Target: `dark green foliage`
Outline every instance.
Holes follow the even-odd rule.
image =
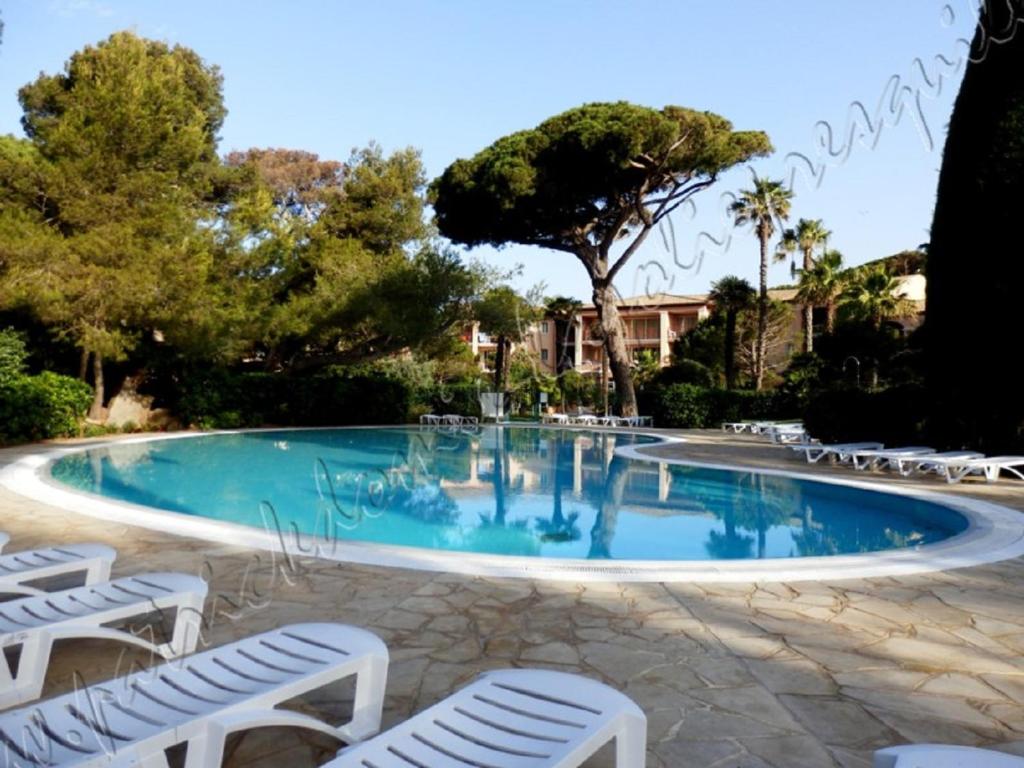
[[[707,366],[695,360],[687,359],[680,359],[674,361],[671,365],[662,369],[658,374],[656,380],[657,384],[661,386],[675,384],[692,384],[703,387],[714,387],[717,378]]]
[[[674,384],[659,388],[654,392],[648,404],[659,427],[669,427],[698,429],[719,427],[722,422],[749,419],[774,419],[795,418],[798,414],[795,402],[785,393],[777,391],[743,391],[704,387],[688,384]]]
[[[820,391],[811,397],[803,412],[803,421],[809,432],[824,443],[871,441],[878,441],[890,446],[922,444],[928,401],[927,394],[920,385],[903,385],[873,392],[851,387],[836,387]]]
[[[4,383],[0,381],[0,443],[28,442],[45,439],[78,435],[80,424],[92,400],[93,392],[89,386],[79,380],[50,372],[44,372],[36,376],[17,376]]]
[[[21,335],[12,329],[2,329],[0,333],[0,386],[5,386],[24,374],[28,354],[24,340]]]
[[[1024,263],[1012,238],[1020,224],[1021,202],[1024,198],[1024,38],[1019,28],[1024,12],[1023,0],[990,1],[982,4],[981,17],[961,87],[949,124],[930,237],[926,270],[928,281],[927,336],[928,388],[935,397],[930,421],[937,441],[948,445],[965,444],[986,453],[1024,452],[1024,406],[1019,377],[1009,373],[1007,357],[1013,355],[1016,331],[1020,326],[1019,288],[1024,281]]]

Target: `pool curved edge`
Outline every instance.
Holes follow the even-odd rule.
[[[70,454],[106,445],[269,430],[227,430],[218,432],[180,433],[60,447],[46,446],[0,469],[0,485],[15,493],[52,506],[102,520],[223,544],[301,557],[309,556],[340,562],[499,578],[523,578],[578,582],[787,582],[897,576],[942,571],[996,562],[1024,555],[1024,513],[981,500],[904,487],[883,487],[866,481],[783,470],[703,462],[652,456],[633,446],[617,447],[616,454],[634,460],[765,474],[913,497],[946,506],[967,518],[967,529],[943,541],[913,549],[888,550],[854,555],[726,561],[662,561],[561,559],[482,554],[316,538],[282,531],[269,520],[263,530],[119,501],[68,488],[49,477],[52,463]],[[686,442],[683,438],[637,430],[664,443]]]

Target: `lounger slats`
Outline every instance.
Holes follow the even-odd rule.
[[[569,768],[579,765],[604,744],[616,739],[618,768],[640,768],[644,762],[646,719],[636,705],[622,694],[592,680],[562,673],[542,670],[513,670],[487,673],[472,684],[402,724],[369,741],[342,751],[326,768],[414,768],[455,765],[479,768]]]
[[[19,574],[40,568],[76,563],[101,555],[112,553],[111,549],[97,545],[74,545],[70,546],[42,549],[9,554],[0,556],[0,575]]]
[[[0,716],[0,768],[47,765],[83,768],[105,765],[112,758],[139,762],[178,742],[199,739],[202,749],[214,720],[244,725],[248,709],[265,724],[266,713],[280,703],[338,679],[357,673],[357,702],[362,737],[374,733],[379,726],[388,651],[380,639],[365,630],[338,624],[309,624],[275,630],[97,686],[93,686]],[[36,749],[31,754],[46,756],[34,762],[21,745],[21,734],[32,734]],[[18,745],[18,749],[2,749],[7,743]],[[299,649],[307,649],[305,658],[299,658]],[[267,675],[270,665],[280,668]]]

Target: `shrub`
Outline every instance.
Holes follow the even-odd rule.
[[[712,387],[715,383],[715,375],[707,366],[695,360],[685,359],[679,359],[674,361],[672,365],[661,370],[656,380],[659,385],[684,384],[692,384],[703,387]]]
[[[690,428],[718,428],[723,421],[736,421],[747,419],[791,418],[797,415],[796,403],[793,398],[784,392],[772,391],[753,392],[704,387],[691,384],[672,384],[656,389],[645,404],[653,413],[657,425],[667,427]]]
[[[0,387],[10,383],[24,374],[28,354],[24,340],[20,334],[11,328],[0,330]]]
[[[839,387],[821,391],[812,396],[804,412],[804,423],[810,433],[824,442],[853,442],[866,440],[883,442],[887,445],[914,444],[922,440],[928,404],[927,393],[918,385],[906,385],[877,391],[869,391],[848,387]]]
[[[92,388],[80,380],[50,372],[44,372],[36,376],[18,376],[0,384],[0,442],[24,442],[78,434],[80,424],[93,398]]]

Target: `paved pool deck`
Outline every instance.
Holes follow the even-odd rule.
[[[868,768],[873,749],[893,744],[928,741],[994,746],[1024,755],[1024,558],[978,567],[898,578],[731,584],[586,584],[481,578],[297,559],[290,564],[265,553],[105,522],[29,501],[0,487],[0,528],[12,536],[7,552],[61,542],[100,541],[119,549],[115,575],[167,569],[199,574],[211,583],[206,613],[208,639],[214,645],[288,623],[331,620],[364,626],[379,634],[392,650],[384,726],[422,709],[487,669],[511,666],[541,666],[590,675],[625,691],[649,716],[649,768]],[[753,437],[698,431],[676,433],[688,441],[650,449],[658,456],[847,476],[852,470],[806,465],[794,455]],[[232,741],[227,766],[316,766],[327,760],[338,746],[324,737],[269,730]],[[73,689],[75,678],[100,682],[144,658],[113,645],[89,641],[58,645],[44,697]],[[905,484],[992,501],[1024,511],[1024,483],[968,484],[947,488],[941,481],[910,481],[879,474],[878,484]],[[300,704],[330,718],[344,709],[343,691]],[[31,452],[30,448],[0,449],[0,466]],[[595,767],[613,765],[605,751],[590,762]]]

